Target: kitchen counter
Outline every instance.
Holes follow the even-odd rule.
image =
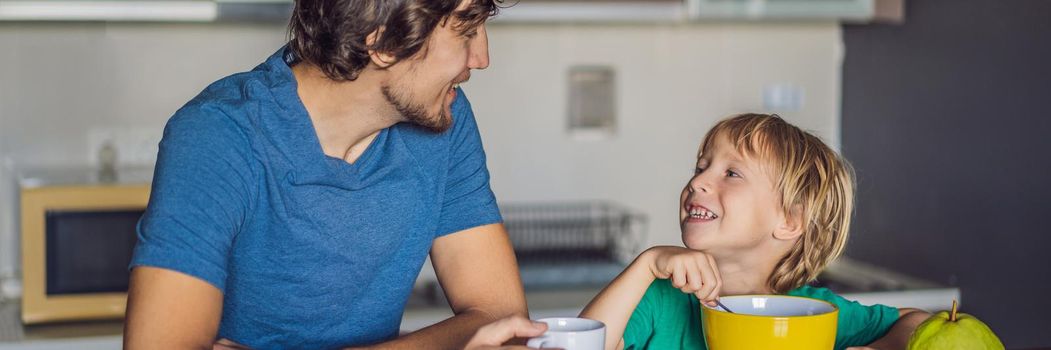
[[[0,301],[0,350],[30,350],[67,349],[74,348],[87,350],[96,349],[120,349],[124,322],[118,320],[112,321],[78,322],[25,326],[19,320],[19,305],[16,300]],[[562,290],[534,291],[527,294],[532,318],[538,318],[560,316],[575,316],[598,291],[593,289],[578,289],[576,290]],[[423,328],[452,316],[450,308],[444,302],[440,304],[415,303],[406,308],[402,323],[402,332],[410,332]]]
[[[933,311],[948,309],[954,299],[960,299],[960,289],[935,284],[848,259],[842,259],[820,276],[818,284],[830,288],[845,298],[865,304],[882,304],[898,307],[913,307]],[[86,350],[97,349],[120,349],[123,326],[122,321],[82,322],[23,327],[19,319],[19,300],[0,301],[0,350],[40,350],[77,348]],[[531,319],[560,316],[576,316],[589,301],[600,291],[601,287],[578,287],[574,288],[527,290],[526,295]],[[433,286],[422,285],[413,294],[404,313],[401,326],[402,332],[412,332],[451,317],[452,313],[443,297],[442,293]]]
[[[529,291],[526,294],[527,302],[531,318],[536,319],[548,317],[577,316],[583,308],[601,290],[596,288],[580,288],[576,289],[544,290]],[[402,332],[411,332],[441,321],[453,315],[449,307],[444,301],[425,306],[413,306],[406,309],[402,321],[401,328]]]
[[[107,321],[79,322],[26,326],[22,326],[19,315],[20,306],[17,299],[0,301],[0,350],[61,350],[70,349],[87,350],[120,349],[122,344],[123,321]]]
[[[813,284],[820,287],[826,287],[843,297],[866,305],[881,304],[901,308],[917,308],[933,312],[950,309],[954,299],[963,303],[959,289],[916,278],[842,256],[824,271]],[[580,286],[569,283],[569,287],[562,288],[526,289],[526,297],[532,319],[559,316],[575,316],[604,286]],[[437,282],[423,282],[414,292],[403,318],[402,331],[411,331],[439,321],[452,315]]]

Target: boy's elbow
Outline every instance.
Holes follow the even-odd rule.
[[[912,308],[901,308],[897,311],[899,311],[899,319],[911,315],[910,318],[915,317],[929,317],[931,314],[926,311],[920,309]]]
[[[906,332],[910,334],[922,323],[932,316],[931,314],[924,310],[908,308],[899,309],[899,318],[895,323],[893,329],[898,329]]]

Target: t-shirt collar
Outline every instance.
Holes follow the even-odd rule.
[[[255,69],[266,71],[272,95],[281,110],[264,118],[265,129],[281,154],[291,162],[292,168],[287,174],[287,180],[294,184],[315,184],[355,189],[363,185],[349,169],[348,164],[340,164],[324,154],[308,112],[298,94],[298,86],[290,66],[300,61],[286,44]]]

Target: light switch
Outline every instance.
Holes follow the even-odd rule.
[[[804,106],[804,89],[800,86],[789,83],[772,83],[764,86],[762,93],[764,109],[771,111],[786,112],[798,111]]]

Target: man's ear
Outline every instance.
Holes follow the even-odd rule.
[[[371,62],[381,68],[388,68],[396,62],[396,58],[392,55],[386,52],[381,52],[373,49],[369,49],[368,52]],[[381,26],[366,37],[366,47],[373,47],[376,42],[380,39],[384,32],[385,28]]]
[[[802,235],[805,227],[804,215],[802,206],[797,204],[792,206],[788,212],[783,216],[781,222],[775,230],[773,234],[775,239],[784,240],[792,240]]]

